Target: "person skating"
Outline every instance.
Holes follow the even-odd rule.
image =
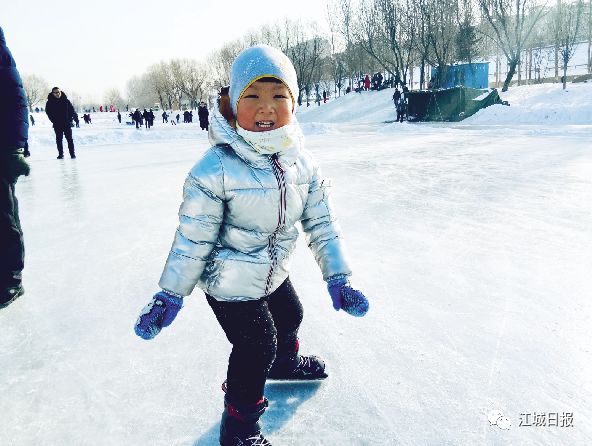
[[[76,158],[74,144],[73,140],[71,123],[74,118],[75,112],[71,103],[64,92],[57,87],[53,87],[46,103],[45,111],[49,119],[52,123],[56,138],[56,142],[58,153],[58,159],[63,159],[63,138],[66,137],[69,153],[71,158]]]
[[[303,148],[303,136],[294,114],[298,87],[296,73],[290,60],[281,51],[266,45],[258,45],[240,52],[231,68],[230,100],[233,116],[229,122],[218,113],[213,113],[208,136],[213,145],[189,172],[184,188],[184,200],[179,211],[180,223],[159,284],[162,289],[142,312],[135,326],[136,334],[145,339],[152,339],[165,327],[170,325],[196,285],[204,290],[207,301],[233,347],[229,360],[224,408],[220,429],[220,444],[224,446],[265,446],[270,444],[262,434],[258,421],[268,405],[263,393],[266,379],[322,379],[326,377],[324,361],[315,356],[302,356],[299,351],[298,332],[303,316],[301,303],[289,277],[289,261],[298,236],[296,224],[300,222],[326,282],[333,307],[355,316],[363,316],[368,310],[368,302],[362,293],[351,288],[348,279],[351,274],[339,226],[330,206],[328,184],[311,154]]]
[[[12,55],[7,46],[2,28],[0,26],[0,243],[2,247],[0,258],[0,308],[4,308],[24,294],[24,289],[22,285],[22,272],[24,268],[24,241],[19,216],[18,203],[15,190],[19,176],[29,174],[30,168],[24,157],[24,151],[28,146],[28,108],[26,96],[19,73]]]

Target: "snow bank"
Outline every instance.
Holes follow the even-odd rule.
[[[462,124],[480,124],[495,125],[518,124],[592,124],[592,83],[580,83],[578,84],[568,84],[568,88],[564,91],[561,84],[547,84],[513,87],[508,92],[500,93],[502,99],[509,102],[511,106],[495,105],[482,110],[462,122]],[[377,92],[352,93],[339,97],[319,106],[301,107],[296,111],[300,123],[325,123],[325,129],[330,128],[326,124],[370,124],[391,123],[395,118],[396,114],[392,100],[393,88]],[[401,130],[405,127],[395,123],[387,128],[395,126]],[[315,127],[314,130],[317,134],[324,127]],[[443,124],[444,126],[459,125],[455,124]]]
[[[506,92],[500,94],[501,98],[509,102],[511,106],[495,105],[484,109],[462,122],[470,124],[592,124],[592,83],[580,83],[578,84],[568,84],[564,91],[561,84],[547,84],[513,87]]]

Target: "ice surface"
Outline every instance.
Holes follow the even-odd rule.
[[[303,301],[305,316],[300,335],[302,352],[323,356],[330,377],[324,382],[297,386],[271,384],[265,390],[271,406],[263,418],[264,431],[274,445],[592,445],[592,351],[590,335],[592,303],[592,124],[518,125],[497,115],[458,124],[384,124],[395,117],[389,91],[353,95],[299,112],[309,147],[333,181],[332,197],[346,236],[354,270],[353,284],[369,297],[372,309],[364,319],[335,312],[317,267],[303,241],[296,252],[291,278]],[[26,242],[25,295],[0,313],[0,445],[215,445],[222,404],[220,384],[224,379],[230,346],[199,290],[188,298],[176,321],[150,342],[134,336],[133,324],[154,293],[177,223],[177,213],[184,176],[209,143],[196,124],[173,126],[158,123],[150,131],[113,123],[113,114],[93,114],[93,125],[74,130],[78,159],[57,160],[52,131],[40,114],[32,135],[32,176],[19,180],[17,187]],[[520,427],[521,413],[573,413],[573,427]],[[538,103],[538,90],[517,90],[509,111]],[[584,99],[592,96],[591,84],[577,93]]]

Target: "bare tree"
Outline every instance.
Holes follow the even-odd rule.
[[[409,20],[411,9],[411,2],[406,0],[365,0],[360,6],[360,12],[356,30],[357,40],[362,48],[376,61],[379,67],[394,76],[397,81],[407,82],[407,75],[415,50],[415,40],[417,36],[416,24],[413,20]]]
[[[159,97],[153,88],[152,83],[149,79],[147,74],[140,76],[136,76],[127,81],[126,91],[128,102],[133,107],[139,107],[144,108],[152,106],[158,102],[163,106],[165,106],[162,96]]]
[[[425,13],[424,18],[427,24],[427,39],[429,51],[428,56],[428,61],[431,65],[436,66],[437,74],[435,87],[439,87],[446,78],[446,74],[447,66],[454,61],[456,55],[455,50],[455,38],[457,34],[457,19],[459,10],[457,0],[426,0],[424,4]]]
[[[33,111],[33,107],[46,98],[49,91],[49,87],[46,81],[42,78],[38,76],[34,75],[23,75],[22,79],[25,92],[27,96],[27,100],[30,113]]]
[[[290,35],[289,39],[292,43],[288,48],[286,54],[291,60],[295,68],[298,80],[299,93],[297,101],[300,106],[302,103],[302,93],[304,92],[308,98],[313,85],[319,81],[320,64],[323,54],[330,54],[328,42],[320,37],[316,31],[314,26],[297,21],[286,21],[285,26],[286,26],[285,33]]]
[[[125,104],[125,100],[123,98],[119,89],[117,88],[110,88],[105,92],[104,99],[105,103],[109,106],[112,105],[119,109]]]
[[[206,72],[204,67],[194,60],[185,59],[181,61],[181,77],[182,75],[181,86],[183,92],[189,99],[191,108],[196,108],[198,103],[198,99],[201,100],[203,93],[203,89],[206,79]]]
[[[167,107],[172,110],[175,96],[174,86],[172,84],[171,77],[169,73],[169,69],[168,64],[164,62],[160,62],[159,64],[152,65],[148,70],[146,74],[147,83],[155,94],[156,94],[162,107]]]
[[[560,54],[562,63],[563,73],[562,81],[564,90],[566,88],[567,76],[567,69],[568,63],[572,58],[577,47],[578,43],[578,39],[584,8],[584,4],[582,0],[578,0],[568,4],[560,1],[555,12],[558,16],[557,22],[558,26],[557,35],[559,39],[560,49]]]
[[[245,43],[240,40],[234,40],[225,44],[218,50],[210,54],[207,64],[209,69],[209,77],[217,88],[228,85],[230,81],[230,70],[233,62],[237,55],[246,47]]]
[[[545,12],[544,7],[535,3],[535,0],[478,0],[479,5],[483,16],[491,28],[495,40],[506,57],[508,64],[508,72],[501,91],[507,91],[514,75],[523,50],[526,46],[534,28]]]

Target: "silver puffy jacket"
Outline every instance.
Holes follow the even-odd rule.
[[[180,223],[159,284],[161,288],[183,296],[189,295],[196,285],[218,300],[231,301],[255,300],[272,293],[289,275],[289,262],[299,233],[296,224],[299,220],[325,279],[338,274],[350,274],[340,230],[329,203],[328,181],[323,179],[319,168],[311,155],[297,144],[278,156],[261,155],[243,140],[219,113],[211,114],[209,137],[213,145],[190,171],[184,185],[183,200],[179,212]]]

